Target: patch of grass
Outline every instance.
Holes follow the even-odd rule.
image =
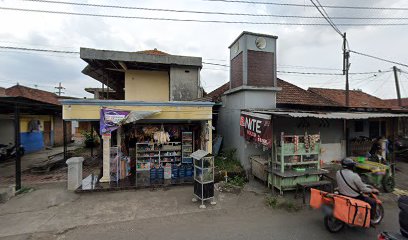
[[[87,153],[88,150],[86,148],[82,147],[78,148],[74,150],[72,150],[72,154],[75,155],[81,155],[85,153]]]
[[[235,172],[239,172],[243,171],[243,169],[240,163],[236,157],[236,149],[230,149],[228,150],[224,150],[219,156],[215,157],[215,168],[219,171]]]
[[[266,202],[267,206],[274,208],[276,208],[278,203],[278,199],[275,197],[268,196],[267,198],[266,196]]]
[[[266,205],[275,209],[283,209],[289,212],[295,212],[299,211],[304,207],[294,202],[283,198],[279,199],[276,197],[269,196],[267,197],[266,198]]]
[[[232,177],[228,182],[230,184],[234,186],[242,187],[244,186],[246,182],[245,178],[242,177],[237,175],[237,176]]]

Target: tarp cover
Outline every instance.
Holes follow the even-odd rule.
[[[102,108],[100,112],[100,134],[109,134],[123,124],[132,123],[158,113],[162,111],[158,110],[152,111],[131,111],[115,109]]]
[[[132,123],[145,118],[161,112],[160,110],[157,110],[153,111],[131,111],[123,121],[122,124]]]

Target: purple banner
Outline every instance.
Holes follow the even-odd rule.
[[[131,111],[118,110],[112,109],[102,108],[100,112],[100,131],[101,135],[110,133],[118,128],[122,120],[128,116],[130,112]]]

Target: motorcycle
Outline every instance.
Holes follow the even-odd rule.
[[[7,144],[9,145],[1,144],[0,145],[0,161],[4,161],[5,160],[16,156],[17,149],[16,146],[11,143]],[[20,156],[23,156],[25,152],[24,148],[21,144],[20,146]]]
[[[391,233],[387,232],[383,232],[378,235],[378,240],[407,240],[407,238],[406,238],[400,234],[398,233]]]
[[[397,233],[383,232],[378,235],[378,240],[407,240],[408,238],[408,196],[401,196],[398,200],[398,206],[400,210],[399,215],[399,221],[400,233]]]
[[[324,224],[327,230],[332,233],[336,233],[340,231],[347,225],[352,226],[336,218],[333,213],[334,211],[334,200],[333,196],[338,195],[337,193],[332,194],[328,192],[323,198],[323,204],[322,208],[324,213]],[[375,216],[371,216],[371,221],[370,219],[371,226],[375,226],[380,224],[383,219],[384,215],[384,210],[383,205],[381,201],[378,197],[377,194],[371,193],[368,195],[375,200],[377,204]]]

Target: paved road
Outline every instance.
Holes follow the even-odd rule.
[[[61,239],[177,239],[206,239],[229,239],[233,240],[250,239],[336,239],[376,239],[377,233],[383,229],[396,230],[397,220],[390,218],[396,216],[394,211],[387,209],[388,217],[383,225],[378,229],[351,229],[349,228],[338,234],[331,234],[326,231],[323,225],[321,216],[316,212],[308,210],[301,213],[291,214],[283,212],[277,213],[269,209],[256,208],[252,209],[239,210],[239,209],[226,211],[218,210],[195,214],[187,214],[180,216],[174,216],[162,218],[155,218],[138,221],[130,221],[121,223],[97,225],[77,228],[60,235]]]
[[[166,210],[162,211],[162,215],[148,216],[134,212],[135,216],[133,220],[123,221],[119,218],[115,222],[77,226],[57,232],[49,231],[6,237],[2,239],[135,239],[164,239],[168,240],[193,239],[197,240],[220,239],[288,239],[292,240],[301,239],[339,239],[343,240],[356,239],[376,239],[377,234],[383,230],[398,231],[397,210],[396,205],[391,201],[386,201],[386,216],[383,223],[378,229],[347,228],[337,234],[331,234],[325,230],[320,211],[306,209],[299,212],[291,213],[281,210],[277,210],[266,207],[262,196],[249,192],[244,192],[239,195],[229,194],[220,194],[222,206],[209,207],[203,211],[193,212],[189,210],[184,213],[179,210],[177,214],[166,215]],[[180,206],[169,204],[167,208],[179,208]],[[109,209],[105,209],[106,215],[110,214]],[[170,213],[176,209],[169,209]],[[123,209],[127,209],[122,206],[117,206]],[[129,206],[130,211],[135,211]],[[120,204],[126,203],[121,200]]]
[[[265,196],[262,190],[255,193],[250,188],[240,194],[218,193],[216,206],[209,206],[206,210],[198,209],[198,203],[191,203],[192,190],[190,186],[176,187],[167,190],[149,191],[151,190],[124,191],[108,193],[74,194],[64,190],[65,185],[61,183],[57,185],[48,185],[38,188],[33,192],[21,195],[0,206],[0,235],[0,239],[142,239],[163,239],[167,240],[178,239],[232,239],[236,240],[245,239],[339,239],[343,240],[360,239],[376,239],[377,234],[383,230],[398,232],[398,211],[395,194],[385,194],[381,195],[385,208],[385,218],[382,224],[376,229],[347,228],[337,234],[330,234],[324,227],[321,213],[316,210],[305,209],[299,212],[290,212],[268,208],[265,204]],[[397,177],[399,189],[406,189],[408,164],[401,164]]]

